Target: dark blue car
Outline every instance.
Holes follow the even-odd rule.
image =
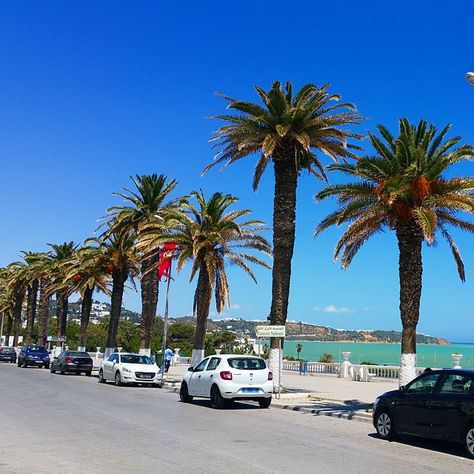
[[[430,438],[443,439],[464,444],[467,454],[474,459],[474,370],[465,370],[447,369],[426,372],[398,390],[385,393],[375,400],[373,412],[373,423],[379,436],[384,439],[392,440],[400,433],[420,436]]]
[[[49,368],[50,362],[49,354],[46,348],[41,346],[35,345],[25,345],[22,349],[18,355],[17,362],[18,367],[22,367],[35,366]]]

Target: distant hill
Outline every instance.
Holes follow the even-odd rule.
[[[286,326],[287,332],[287,340],[324,341],[387,343],[401,343],[401,332],[395,331],[373,330],[353,330],[337,329],[300,322],[288,322]],[[208,320],[208,332],[223,331],[230,331],[242,336],[255,337],[255,326],[268,324],[268,321],[256,320],[251,321],[240,318],[232,319]],[[110,304],[94,301],[91,313],[91,323],[98,323],[101,319],[110,315]],[[445,339],[421,334],[417,334],[417,343],[446,345],[451,344]],[[140,323],[140,314],[122,307],[121,318],[136,323]],[[69,312],[71,319],[79,319],[81,302],[69,302]],[[171,318],[169,323],[183,322],[195,325],[197,319],[188,315],[184,317]],[[55,301],[50,302],[50,314],[55,316]]]

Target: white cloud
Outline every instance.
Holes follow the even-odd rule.
[[[241,308],[242,307],[238,304],[232,304],[230,309],[233,310],[237,310]]]
[[[353,313],[354,311],[355,310],[345,307],[337,307],[333,305],[328,305],[323,308],[315,307],[314,310],[317,311],[321,311],[325,313],[334,314],[342,314]]]

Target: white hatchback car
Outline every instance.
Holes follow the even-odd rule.
[[[257,400],[261,408],[270,407],[273,389],[272,374],[267,367],[265,360],[257,356],[234,355],[230,354],[210,356],[204,359],[194,368],[190,367],[182,380],[180,391],[180,398],[182,402],[190,402],[195,397],[210,398],[212,408],[222,408],[226,401],[241,400]]]
[[[113,353],[103,362],[99,370],[99,383],[105,383],[109,380],[114,382],[117,386],[124,384],[145,384],[162,387],[163,377],[160,369],[150,357],[143,355],[131,353]]]

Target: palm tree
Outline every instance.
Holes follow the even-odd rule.
[[[107,210],[109,229],[105,235],[121,230],[135,231],[139,240],[141,228],[145,225],[153,224],[158,228],[169,210],[176,206],[176,201],[167,201],[170,193],[175,189],[177,182],[162,175],[151,174],[153,175],[137,175],[131,178],[136,190],[132,191],[127,189],[122,193],[113,193],[125,200],[128,205],[111,207]],[[158,280],[156,272],[149,270],[157,264],[157,255],[146,255],[142,256],[141,269],[141,297],[142,303],[141,326],[141,339],[140,352],[150,356],[151,333],[156,316],[158,297]]]
[[[471,145],[457,146],[461,137],[446,139],[450,126],[446,126],[440,133],[423,119],[416,125],[410,124],[407,119],[400,119],[399,124],[399,136],[395,139],[385,126],[377,126],[381,136],[368,134],[377,155],[362,158],[356,164],[337,164],[329,167],[360,179],[356,182],[329,186],[317,194],[317,199],[322,200],[334,195],[338,198],[339,208],[323,220],[316,228],[316,234],[333,225],[350,224],[337,243],[334,254],[336,260],[340,255],[342,268],[347,268],[362,245],[373,235],[385,229],[393,230],[397,237],[399,252],[400,314],[403,328],[401,354],[400,384],[404,385],[416,376],[416,335],[422,287],[422,243],[434,244],[437,231],[448,242],[456,262],[460,279],[464,281],[464,267],[458,248],[447,229],[448,225],[470,232],[474,232],[474,225],[457,216],[461,211],[474,214],[474,178],[448,178],[444,174],[451,166],[474,155]]]
[[[25,343],[30,343],[32,338],[32,333],[35,321],[36,316],[37,300],[39,285],[39,280],[34,276],[28,276],[27,298],[27,302],[26,315],[27,321],[25,339]],[[29,265],[33,263],[35,258],[37,257],[38,253],[26,251],[22,251],[23,258],[28,265],[27,270],[28,274],[30,269]]]
[[[341,96],[328,93],[329,84],[320,88],[312,84],[306,84],[294,96],[292,82],[286,82],[285,92],[276,80],[268,92],[259,87],[254,87],[264,105],[246,102],[222,95],[229,102],[228,109],[234,109],[239,113],[215,116],[227,124],[217,130],[211,140],[219,150],[213,163],[204,169],[204,173],[217,164],[228,165],[250,155],[259,154],[253,177],[253,187],[255,191],[267,166],[272,160],[274,171],[273,245],[272,298],[269,320],[271,324],[282,325],[286,323],[290,288],[291,266],[295,237],[296,197],[298,178],[304,170],[319,179],[326,180],[326,171],[316,152],[322,152],[334,160],[356,157],[350,150],[360,148],[348,143],[348,138],[362,138],[347,130],[346,126],[360,122],[362,118],[349,103],[332,103],[339,100]],[[279,339],[271,338],[270,365],[275,374],[279,374]]]
[[[13,325],[13,311],[15,304],[15,298],[12,289],[8,285],[8,278],[11,272],[6,268],[0,268],[0,314],[1,312],[3,317],[2,320],[6,317],[6,322],[4,327],[5,331],[5,337],[4,344],[9,345],[9,342]],[[0,336],[4,336],[1,333]]]
[[[49,304],[52,292],[51,268],[55,266],[50,252],[39,252],[29,256],[28,267],[29,279],[32,280],[37,279],[39,283],[38,320],[38,344],[42,345],[46,343],[47,329],[49,314]]]
[[[72,241],[57,245],[59,244],[47,244],[52,248],[53,252],[51,254],[51,274],[52,284],[56,290],[56,306],[57,328],[57,334],[58,338],[64,337],[66,333],[68,310],[68,302],[69,290],[64,283],[63,267],[61,264],[68,261],[73,255],[77,247],[77,245]]]
[[[94,238],[86,240],[86,245],[96,244],[98,253],[95,257],[101,266],[107,270],[111,276],[112,281],[111,304],[111,310],[104,358],[108,357],[115,349],[125,284],[128,279],[133,283],[133,277],[138,274],[138,267],[136,249],[135,245],[136,241],[136,236],[134,232],[122,230],[111,234],[109,238],[101,239]]]
[[[11,292],[14,303],[11,314],[12,318],[13,340],[13,346],[18,346],[19,335],[22,319],[22,310],[26,292],[27,283],[26,272],[25,273],[26,265],[22,262],[13,262],[6,267],[7,272],[5,282],[6,286]]]
[[[78,350],[85,351],[87,347],[87,333],[93,301],[93,294],[95,290],[99,290],[110,296],[110,292],[108,288],[110,281],[110,269],[108,269],[102,253],[98,246],[94,245],[86,245],[75,252],[72,258],[64,263],[64,281],[70,292],[79,292],[81,296],[81,318],[80,337]]]
[[[269,268],[269,265],[254,255],[250,254],[247,250],[258,250],[270,255],[271,251],[268,241],[258,233],[265,230],[261,221],[253,220],[238,222],[240,218],[251,213],[249,209],[229,211],[228,207],[239,200],[235,197],[217,192],[207,201],[202,191],[191,193],[191,198],[195,199],[197,206],[188,200],[183,200],[181,208],[170,212],[166,223],[172,230],[167,234],[163,232],[163,225],[156,228],[152,225],[145,227],[139,246],[146,251],[155,251],[161,244],[175,240],[178,249],[177,266],[179,272],[187,263],[192,261],[190,281],[198,274],[197,286],[194,297],[193,312],[197,317],[197,321],[191,365],[195,366],[204,356],[206,328],[213,291],[217,312],[221,313],[226,305],[230,307],[230,296],[226,268],[226,263],[234,264],[241,268],[256,282],[256,279],[248,263],[254,263]]]

